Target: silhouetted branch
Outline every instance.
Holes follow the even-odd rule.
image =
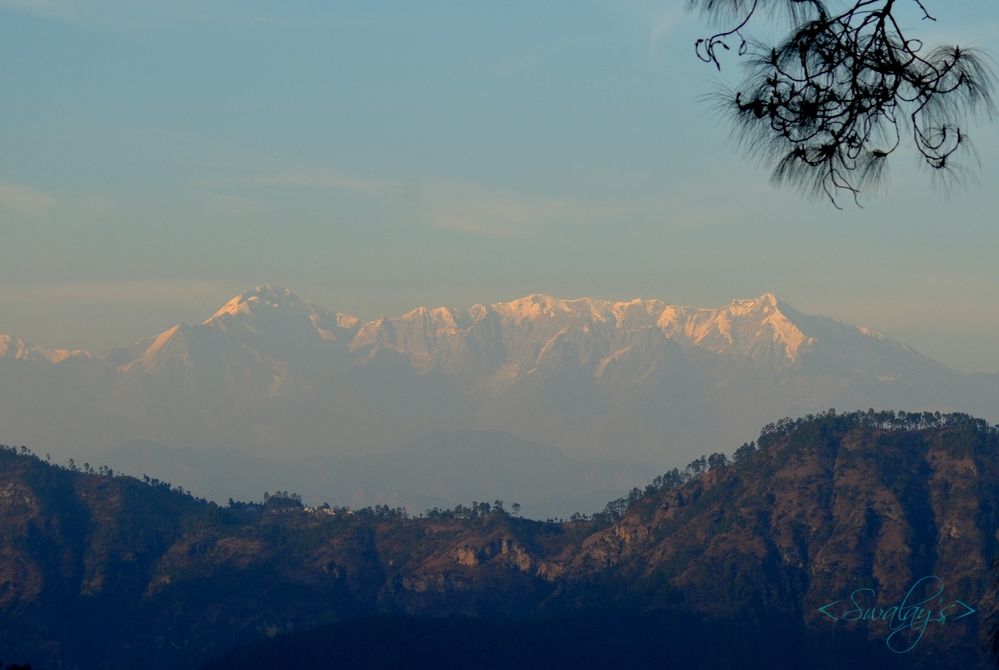
[[[922,41],[907,36],[894,15],[900,0],[851,0],[842,12],[830,9],[845,4],[808,0],[689,0],[688,7],[736,26],[695,42],[697,57],[720,68],[719,55],[733,39],[739,39],[738,54],[747,56],[745,82],[736,90],[725,89],[712,96],[716,105],[734,121],[737,141],[750,155],[772,167],[772,183],[800,189],[810,196],[826,196],[837,206],[837,196],[845,193],[856,199],[862,188],[878,185],[886,174],[887,159],[908,136],[928,168],[953,175],[964,169],[957,161],[960,152],[970,148],[964,125],[968,118],[979,113],[991,117],[995,110],[991,93],[995,80],[985,52],[951,45],[925,49]],[[784,9],[792,29],[782,42],[771,46],[744,36],[744,31],[756,14]],[[910,0],[926,20],[935,20],[921,0]]]

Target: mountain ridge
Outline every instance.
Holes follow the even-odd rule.
[[[236,448],[256,457],[295,458],[389,454],[410,440],[439,431],[467,431],[466,436],[503,430],[515,438],[557,448],[570,457],[677,466],[778,418],[826,410],[898,407],[934,411],[964,411],[999,421],[999,375],[969,375],[955,371],[871,330],[800,312],[771,293],[710,308],[669,304],[656,298],[617,301],[589,298],[561,299],[538,293],[508,301],[468,307],[420,307],[400,315],[365,321],[323,308],[282,287],[266,284],[233,297],[199,324],[178,324],[154,336],[103,355],[46,356],[25,343],[7,344],[0,362],[0,438],[64,458],[93,457],[114,446],[140,440],[187,449]]]
[[[581,302],[586,308],[585,312],[595,320],[605,323],[613,317],[617,326],[626,326],[626,320],[639,307],[656,322],[665,331],[685,335],[697,343],[714,329],[720,335],[732,337],[725,320],[718,324],[712,317],[742,316],[763,309],[777,314],[779,319],[790,306],[769,291],[756,298],[734,299],[719,308],[667,303],[658,298],[635,298],[627,300],[611,300],[588,297],[558,298],[548,294],[534,293],[507,301],[501,301],[485,305],[477,303],[467,308],[418,306],[399,316],[384,316],[366,321],[345,313],[330,311],[311,301],[301,299],[289,289],[275,284],[262,284],[228,300],[209,317],[198,324],[179,323],[154,336],[141,340],[134,345],[114,348],[125,350],[149,340],[157,340],[186,326],[214,326],[225,331],[227,317],[259,317],[261,308],[306,314],[311,321],[322,321],[330,317],[336,326],[346,331],[369,331],[387,323],[401,323],[424,317],[436,326],[447,325],[441,332],[453,334],[483,319],[491,312],[519,321],[560,314],[585,317],[584,313],[574,307]],[[0,352],[7,351],[9,341],[25,348],[31,347],[11,334],[0,334]],[[78,349],[43,349],[95,357],[107,356]],[[883,341],[884,336],[866,327],[854,327],[863,334]],[[683,317],[693,319],[693,323],[676,324]],[[797,339],[802,337],[801,333],[779,334]],[[329,330],[317,324],[316,329],[321,333]]]
[[[605,617],[675,615],[674,621],[704,621],[695,639],[717,642],[718,625],[734,616],[744,624],[740,634],[770,640],[771,653],[784,654],[791,640],[770,622],[793,622],[825,641],[813,650],[809,667],[835,667],[847,634],[868,640],[860,667],[989,667],[988,640],[996,607],[996,576],[991,568],[999,541],[999,428],[965,415],[882,412],[826,414],[773,423],[727,458],[718,453],[664,475],[588,520],[554,524],[518,518],[495,503],[461,505],[415,518],[393,509],[309,509],[282,494],[254,504],[234,503],[224,508],[180,494],[162,482],[56,468],[22,451],[0,450],[0,654],[40,664],[59,658],[76,667],[187,667],[239,645],[373,615],[462,616],[556,627],[561,616],[589,618],[596,633]],[[917,579],[935,575],[953,597],[978,611],[973,617],[932,622],[917,640],[919,648],[901,657],[885,646],[889,623],[876,619],[852,623],[828,618],[819,608],[860,589],[873,589],[879,607],[898,602]],[[642,640],[655,629],[680,644],[686,632],[644,626]],[[671,657],[670,644],[654,650],[658,666]],[[688,667],[719,667],[710,661],[698,665],[694,654]]]

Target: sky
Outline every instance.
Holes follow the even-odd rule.
[[[768,174],[732,147],[727,127],[702,99],[720,82],[738,80],[739,60],[730,54],[720,74],[694,57],[693,41],[711,31],[699,16],[684,14],[680,0],[605,0],[474,2],[135,0],[0,0],[0,330],[37,344],[105,351],[156,333],[180,321],[200,322],[233,295],[265,282],[281,284],[327,308],[371,319],[425,305],[469,306],[539,292],[564,297],[657,297],[672,303],[715,306],[770,291],[800,310],[874,328],[952,367],[973,372],[999,372],[999,194],[999,126],[985,122],[970,128],[982,165],[967,184],[948,195],[905,149],[893,158],[887,186],[842,210],[770,186]],[[999,54],[999,9],[992,0],[930,1],[936,23],[909,19],[920,39],[971,44]]]

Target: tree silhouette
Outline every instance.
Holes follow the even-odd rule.
[[[935,21],[923,0],[688,0],[688,7],[731,27],[710,37],[696,40],[698,58],[721,69],[720,55],[734,47],[746,60],[746,78],[737,89],[722,88],[710,97],[735,124],[735,137],[747,153],[772,169],[772,183],[794,187],[813,197],[828,197],[838,208],[837,197],[846,195],[856,200],[862,189],[877,186],[885,174],[888,157],[908,141],[935,175],[954,177],[967,169],[956,161],[960,152],[971,149],[966,130],[967,121],[974,115],[992,116],[994,77],[984,52],[957,46],[926,48],[921,40],[908,36],[901,26],[900,14],[908,9],[923,20]],[[745,31],[757,15],[783,13],[791,29],[781,42],[772,45],[750,38]]]

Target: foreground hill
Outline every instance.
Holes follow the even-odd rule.
[[[868,413],[779,421],[729,459],[719,454],[666,474],[590,519],[560,524],[523,520],[486,503],[412,518],[395,509],[305,509],[293,498],[273,496],[265,504],[218,507],[157,484],[104,473],[74,473],[10,451],[0,452],[0,660],[32,661],[35,668],[190,667],[233,649],[233,659],[219,659],[214,667],[246,667],[246,657],[321,659],[338,639],[337,653],[364,666],[373,644],[392,658],[393,643],[417,645],[449,668],[447,638],[457,634],[507,649],[540,660],[546,643],[572,657],[583,649],[602,649],[645,668],[680,658],[687,667],[765,666],[797,655],[813,667],[834,667],[846,659],[874,667],[984,667],[988,630],[996,599],[993,569],[999,525],[999,430],[966,415]],[[921,577],[936,576],[943,591],[927,606],[947,616],[904,630],[888,643],[889,617],[849,621],[851,595],[868,609],[897,606]],[[478,623],[456,619],[407,623],[411,617],[472,616]],[[242,645],[270,640],[282,647],[235,651]],[[733,638],[729,646],[716,645],[718,634]],[[590,642],[573,647],[577,632]]]
[[[872,331],[800,312],[770,293],[712,308],[675,305],[656,299],[613,301],[584,298],[569,300],[536,294],[506,302],[460,308],[417,308],[403,315],[367,321],[323,309],[283,288],[266,285],[234,297],[201,324],[178,324],[159,334],[102,356],[73,350],[46,350],[10,337],[0,337],[0,439],[61,458],[83,457],[123,468],[147,459],[135,473],[152,472],[220,501],[241,494],[207,474],[231,464],[231,449],[256,461],[256,478],[280,462],[287,487],[302,491],[309,499],[390,503],[383,491],[399,489],[385,463],[406,444],[448,431],[478,431],[481,444],[511,466],[506,476],[515,480],[529,475],[541,461],[522,461],[514,445],[530,441],[541,460],[552,446],[595,474],[584,483],[550,482],[553,497],[602,496],[634,463],[649,462],[662,469],[684,463],[719,444],[732,444],[776,418],[838,408],[897,407],[935,411],[965,411],[999,422],[999,376],[958,373]],[[316,481],[316,470],[351,470],[344,458],[367,462],[340,480]],[[148,463],[149,448],[130,454],[130,447],[152,443],[174,450]],[[458,486],[441,487],[439,497],[453,505],[466,495]],[[537,499],[536,514],[559,513]],[[434,490],[434,483],[423,478],[413,489]],[[365,482],[351,490],[344,487],[360,473]],[[517,441],[495,439],[496,431],[509,432]],[[488,477],[473,483],[486,489]]]

